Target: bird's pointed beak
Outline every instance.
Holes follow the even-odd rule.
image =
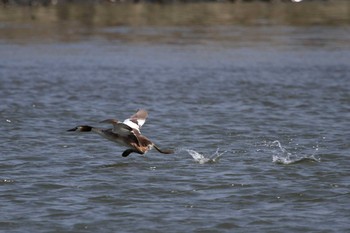
[[[66,131],[75,131],[79,128],[77,127],[73,128]]]

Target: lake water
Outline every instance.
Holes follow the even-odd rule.
[[[38,35],[8,34],[0,36],[0,149],[0,230],[4,232],[331,232],[350,232],[350,62],[350,29],[348,24],[332,25],[319,24],[315,25],[268,24],[258,25],[166,25],[134,27],[127,24],[120,26],[99,26],[88,33],[83,29],[78,36],[68,28],[52,32],[43,30]],[[65,131],[82,123],[100,127],[109,127],[98,122],[111,117],[123,120],[140,108],[147,108],[150,116],[141,131],[162,148],[175,148],[174,155],[162,155],[153,150],[143,156],[133,154],[126,158],[122,157],[123,148],[94,134],[69,132]],[[2,25],[2,31],[40,30],[47,27],[36,28],[28,24],[8,22]]]

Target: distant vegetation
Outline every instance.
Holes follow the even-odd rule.
[[[279,0],[272,0],[268,3],[255,0],[248,3],[242,0],[237,0],[233,3],[223,0],[219,2],[207,1],[194,2],[194,0],[176,0],[136,0],[143,2],[139,4],[133,4],[134,0],[123,0],[127,4],[108,3],[112,0],[34,0],[0,0],[8,5],[0,6],[0,40],[14,40],[25,42],[29,40],[46,41],[58,40],[63,41],[75,41],[85,38],[94,37],[105,38],[109,40],[126,41],[145,41],[175,43],[185,40],[199,40],[206,37],[214,38],[218,41],[241,41],[240,26],[261,26],[265,27],[284,26],[302,27],[316,25],[333,27],[334,26],[348,26],[350,22],[350,0],[330,0],[326,1],[320,0],[309,1],[305,0],[300,3],[283,2]],[[149,4],[144,1],[160,1],[168,3],[178,1],[187,2],[183,4]],[[262,40],[259,30],[253,30],[250,38]],[[165,32],[159,29],[168,28]]]
[[[78,4],[85,3],[93,4],[114,3],[120,3],[124,2],[135,3],[141,2],[158,3],[185,3],[192,2],[190,3],[199,2],[318,2],[335,1],[333,0],[0,0],[0,4],[5,5],[13,5],[34,6],[38,6],[40,5],[45,6],[61,4],[70,3],[74,3]]]

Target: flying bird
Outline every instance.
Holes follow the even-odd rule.
[[[127,157],[131,153],[144,154],[153,148],[154,148],[159,152],[165,154],[171,154],[175,152],[172,150],[162,150],[146,137],[141,134],[140,130],[145,122],[148,115],[147,111],[143,109],[136,111],[135,114],[121,122],[116,119],[107,119],[100,122],[101,123],[108,123],[112,124],[113,128],[107,129],[102,129],[94,127],[87,125],[81,125],[66,131],[88,132],[92,132],[96,133],[105,138],[109,140],[117,143],[128,148],[122,154],[123,157]]]

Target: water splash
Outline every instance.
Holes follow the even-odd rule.
[[[220,159],[223,154],[227,152],[228,151],[226,151],[219,153],[219,148],[217,148],[216,152],[210,156],[208,157],[206,157],[202,154],[201,154],[194,150],[190,149],[186,149],[182,148],[184,149],[180,149],[180,151],[185,151],[191,155],[195,162],[198,162],[199,164],[212,163],[217,163]]]
[[[276,145],[277,145],[279,150],[275,151],[273,155],[272,156],[272,162],[279,164],[283,164],[285,165],[298,163],[303,162],[320,162],[320,158],[318,158],[315,156],[318,151],[318,146],[314,147],[314,152],[310,155],[302,155],[290,152],[285,149],[278,140],[271,142],[271,146]]]

